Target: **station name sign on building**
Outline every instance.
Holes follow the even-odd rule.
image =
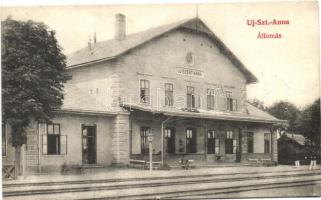
[[[181,75],[190,76],[200,78],[204,78],[204,72],[199,70],[187,68],[182,67],[178,67],[177,69],[177,73]]]

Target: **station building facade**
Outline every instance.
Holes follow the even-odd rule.
[[[247,85],[257,82],[256,78],[206,25],[200,18],[190,19],[132,34],[126,36],[126,20],[124,15],[117,14],[115,24],[115,38],[102,42],[94,42],[68,56],[68,73],[73,77],[65,86],[65,102],[50,123],[38,122],[32,123],[27,131],[27,143],[25,149],[25,162],[28,169],[43,169],[59,168],[63,165],[128,165],[131,159],[148,159],[148,152],[152,150],[155,160],[174,166],[182,157],[195,160],[196,164],[205,165],[219,163],[247,163],[251,158],[268,159],[277,162],[277,127],[281,124],[286,123],[247,103]],[[3,125],[3,151],[3,164],[13,163],[13,151],[8,142],[10,135],[10,126]],[[147,136],[153,133],[153,148],[149,149]]]

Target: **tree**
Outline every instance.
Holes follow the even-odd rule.
[[[289,131],[295,131],[297,124],[297,119],[300,113],[299,109],[293,104],[289,102],[284,101],[280,101],[280,102],[275,103],[270,107],[267,110],[270,114],[279,119],[286,120],[289,122]]]
[[[307,139],[308,140],[308,144],[313,147],[318,149],[320,152],[320,144],[321,140],[320,135],[320,99],[316,99],[312,104],[308,106],[302,111],[297,123],[298,123],[298,131],[300,131]]]
[[[20,21],[14,20],[9,17],[1,23],[2,27],[2,98],[2,116],[3,122],[9,124],[12,128],[12,135],[11,142],[15,149],[16,168],[19,174],[20,158],[20,150],[22,145],[26,143],[26,129],[29,124],[31,119],[40,120],[38,119],[50,120],[55,109],[59,109],[62,104],[63,98],[63,84],[70,78],[65,71],[66,63],[66,57],[63,55],[61,47],[59,46],[55,37],[55,32],[49,29],[45,24],[32,21]]]
[[[264,104],[264,102],[255,98],[254,99],[250,99],[249,102],[250,104],[264,111],[268,109],[267,108]]]

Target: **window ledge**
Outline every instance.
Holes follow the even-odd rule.
[[[150,103],[146,103],[140,102],[139,105],[146,106],[152,106],[152,104]]]
[[[68,155],[66,154],[48,154],[50,155],[46,154],[42,154],[43,157],[64,157]]]
[[[178,107],[166,105],[163,105],[163,107],[170,108],[176,108]]]
[[[193,112],[197,113],[201,112],[197,109],[199,108],[185,108],[187,107],[180,109],[187,112]]]

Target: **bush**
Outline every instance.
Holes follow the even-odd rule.
[[[278,162],[281,164],[293,164],[296,159],[297,155],[296,150],[292,145],[287,145],[289,146],[280,146],[279,150],[278,151]]]
[[[303,146],[299,144],[295,141],[288,137],[284,135],[278,140],[278,163],[280,164],[293,165],[295,161],[295,160],[300,159],[301,161],[303,154],[301,153]]]

